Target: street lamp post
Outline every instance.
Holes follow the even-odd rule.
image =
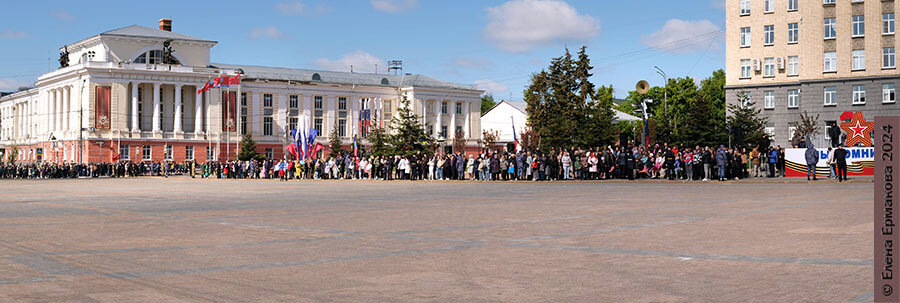
[[[668,78],[665,72],[657,66],[653,67],[656,68],[658,74],[663,78],[665,82],[664,89],[664,115],[667,115],[667,90]]]

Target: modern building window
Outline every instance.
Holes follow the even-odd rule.
[[[798,0],[788,0],[788,11],[794,11],[798,10]]]
[[[271,94],[263,94],[263,106],[266,107],[272,107],[273,101],[273,95]]]
[[[836,38],[836,19],[834,18],[825,18],[824,21],[824,38],[827,39],[832,39]]]
[[[743,27],[742,29],[741,27],[740,42],[740,46],[743,47],[747,47],[751,46],[751,28],[749,27]]]
[[[263,120],[263,135],[266,136],[272,136],[273,134],[273,118],[271,117],[264,117]]]
[[[144,145],[142,149],[142,160],[147,161],[151,160],[152,148],[150,145]]]
[[[764,12],[769,13],[774,12],[774,0],[764,0]]]
[[[865,104],[866,100],[866,93],[865,86],[863,85],[854,85],[853,87],[852,104]]]
[[[789,23],[788,26],[788,43],[797,43],[799,39],[799,23]]]
[[[824,72],[835,72],[836,70],[836,52],[831,51],[833,52],[825,52],[824,55]]]
[[[129,161],[130,159],[130,146],[127,144],[122,144],[124,145],[120,145],[119,149],[120,159],[125,161]]]
[[[887,84],[883,84],[883,103],[895,103],[896,99],[895,94],[895,84],[891,83],[885,83]]]
[[[826,4],[835,4],[835,0],[823,0],[823,3]]]
[[[750,8],[750,0],[740,0],[740,15],[749,15],[751,11]]]
[[[764,59],[764,77],[774,77],[775,73],[775,59],[771,57]]]
[[[769,137],[773,137],[775,134],[775,128],[771,126],[766,126],[764,130]]]
[[[193,161],[194,159],[194,146],[186,146],[185,149],[185,159],[188,161]]]
[[[864,15],[860,15],[856,16],[852,16],[853,37],[860,37],[864,36],[865,30],[865,19]]]
[[[797,89],[792,89],[787,91],[788,99],[788,108],[798,108],[799,106],[799,90]]]
[[[799,57],[797,56],[789,56],[787,62],[787,70],[788,76],[797,76],[799,73]]]
[[[764,36],[765,42],[764,40],[764,45],[773,45],[775,37],[774,32],[774,25],[765,25],[764,28]]]
[[[752,73],[751,60],[749,59],[742,59],[741,62],[741,78],[750,78]]]
[[[741,100],[743,100],[741,107],[748,107],[750,102],[752,101],[751,97],[751,93],[746,91],[744,91],[740,93],[742,95]]]
[[[764,94],[764,105],[765,109],[774,109],[775,105],[775,100],[774,91],[765,91]]]
[[[852,70],[865,70],[865,50],[853,50],[852,55]]]
[[[893,34],[895,31],[895,18],[894,13],[885,13],[882,18],[883,22],[883,34]]]
[[[298,109],[299,107],[299,96],[295,95],[290,95],[289,98],[289,108],[292,109]]]
[[[895,66],[895,48],[891,47],[889,48],[883,48],[883,68],[894,68]]]
[[[459,102],[455,103],[455,110],[456,114],[462,114],[463,112],[462,107],[462,103],[457,103]]]
[[[833,87],[825,87],[824,90],[824,105],[828,106],[832,106],[837,104],[836,101],[836,87],[831,86]]]
[[[164,154],[165,160],[172,160],[173,158],[173,146],[168,144],[164,145]]]

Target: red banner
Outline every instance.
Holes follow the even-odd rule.
[[[96,114],[95,121],[95,129],[110,129],[110,99],[111,87],[107,86],[97,86],[95,94],[95,110]]]
[[[236,114],[237,92],[223,92],[222,97],[223,113],[222,115],[223,131],[232,132],[237,132],[236,125]]]

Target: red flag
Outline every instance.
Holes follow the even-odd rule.
[[[299,155],[297,151],[297,146],[294,144],[288,144],[286,147],[287,151],[292,155],[293,155],[295,159],[299,159],[300,158]]]
[[[316,155],[320,150],[324,149],[324,146],[320,143],[316,143],[315,148],[313,150],[312,155]]]
[[[216,77],[212,86],[215,88],[229,87],[229,76],[222,76],[220,77]]]
[[[198,94],[202,94],[204,92],[208,90],[212,87],[212,81],[208,81],[199,91],[198,89]]]
[[[237,74],[237,75],[231,78],[230,79],[228,84],[231,85],[240,85],[241,83],[241,74]]]

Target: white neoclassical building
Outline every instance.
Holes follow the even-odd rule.
[[[391,116],[396,113],[402,99],[407,98],[429,134],[437,138],[446,138],[455,131],[462,132],[468,141],[466,150],[477,151],[480,134],[480,90],[470,86],[456,84],[421,75],[387,75],[210,63],[210,50],[217,42],[172,32],[170,19],[161,19],[159,29],[135,25],[109,31],[60,48],[69,65],[39,77],[34,87],[0,97],[0,151],[7,156],[15,150],[19,161],[87,162],[110,161],[117,159],[136,161],[199,161],[235,159],[243,133],[253,135],[259,152],[273,158],[282,157],[284,133],[295,127],[301,114],[310,117],[310,126],[319,130],[318,142],[325,143],[334,127],[345,144],[350,145],[353,136],[360,134],[360,115],[367,109],[373,122],[388,127]],[[212,89],[201,94],[197,93],[211,78],[242,74],[242,84],[225,89]],[[230,112],[224,105],[230,96],[235,102]],[[229,112],[236,120],[223,119]]]

